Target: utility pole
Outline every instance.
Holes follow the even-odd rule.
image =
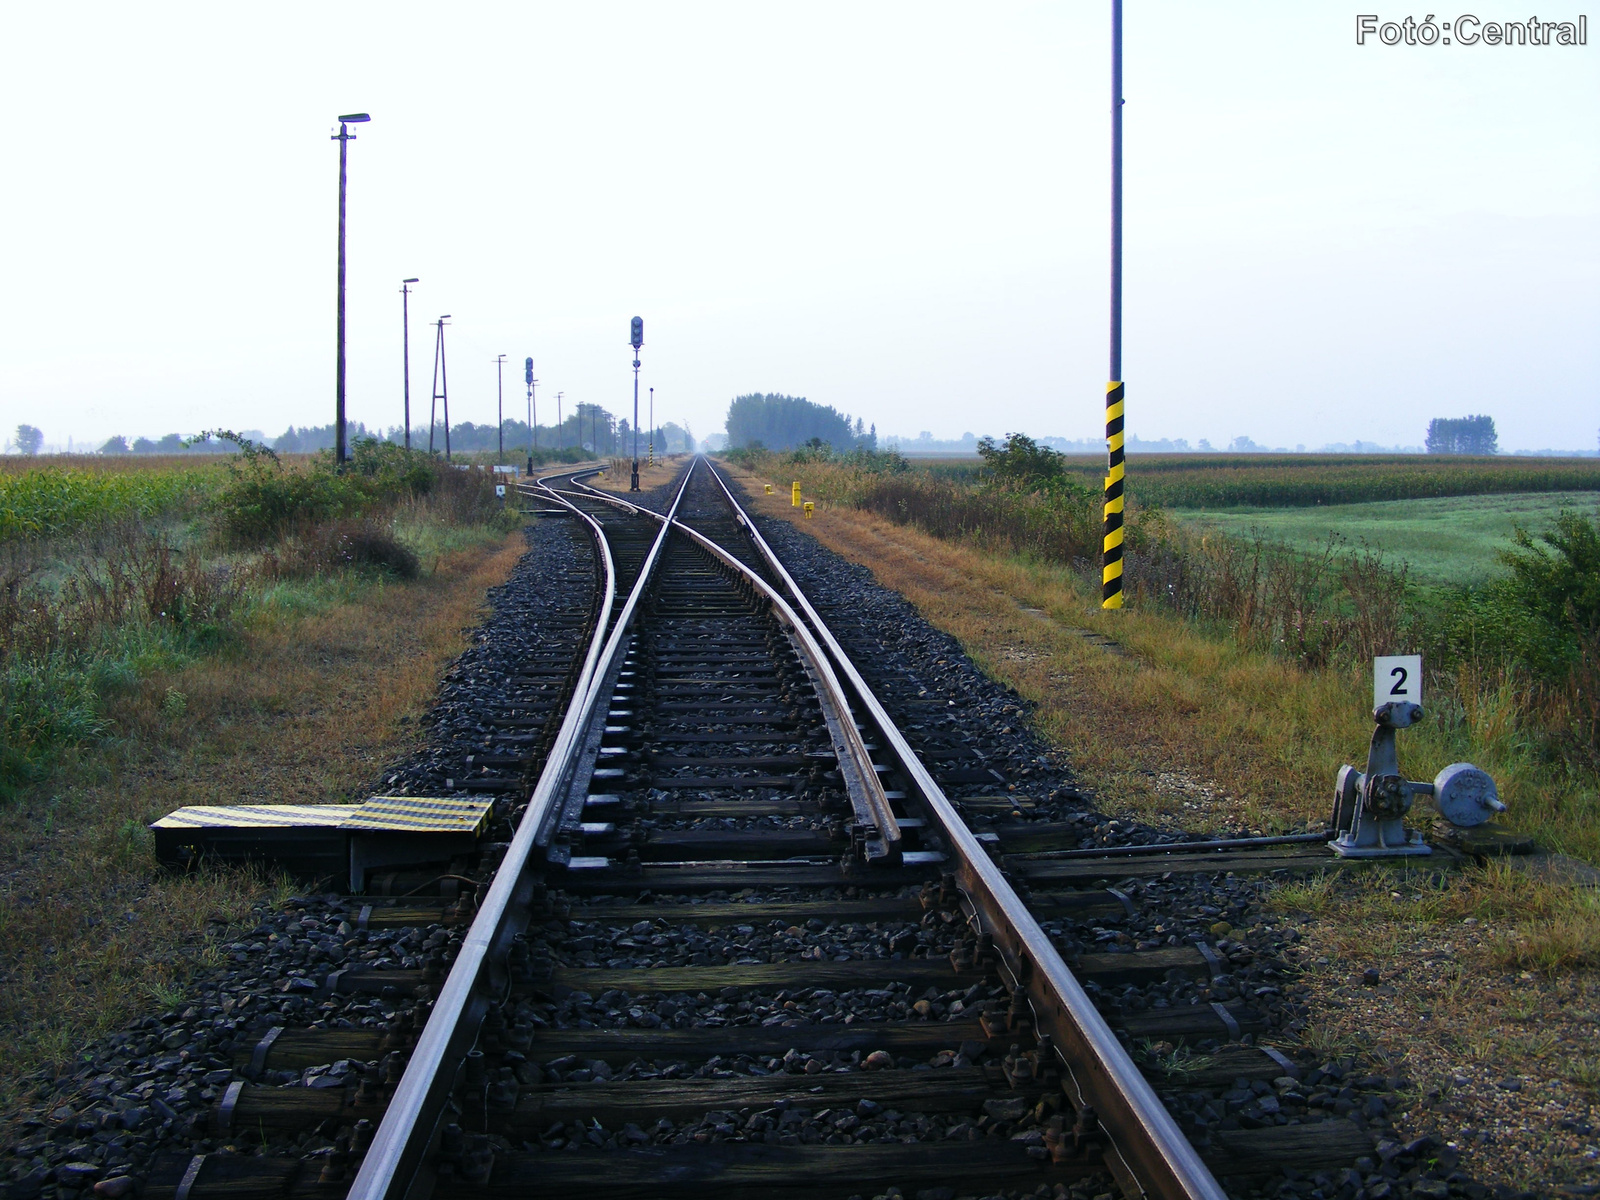
[[[348,125],[369,122],[371,117],[363,112],[339,117],[339,130],[331,139],[340,142],[339,163],[337,281],[337,316],[335,448],[336,463],[342,466],[348,459],[346,432],[346,320],[345,315],[347,150],[348,142],[357,136],[348,132]]]
[[[434,430],[437,419],[438,403],[442,398],[444,411],[445,455],[447,461],[451,460],[447,378],[443,331],[450,314],[444,314],[434,323],[437,327],[436,350],[433,384],[433,403],[430,409],[429,454],[434,453]]]
[[[498,445],[497,462],[503,462],[504,456],[503,419],[503,365],[507,356],[503,353],[497,356],[497,399]]]
[[[1112,156],[1109,375],[1105,398],[1108,469],[1104,486],[1103,573],[1102,609],[1122,608],[1124,489],[1125,462],[1124,441],[1124,385],[1122,374],[1123,129],[1122,62],[1123,0],[1112,0],[1112,81],[1111,132]]]
[[[655,432],[656,433],[653,416],[653,395],[654,389],[653,386],[649,389],[649,414],[651,427],[648,446],[649,460],[649,464],[653,469],[654,463],[653,448]]]
[[[535,393],[537,381],[533,374],[533,359],[529,355],[525,360],[525,381],[527,389],[528,409],[528,423],[530,434],[530,449],[528,459],[528,472],[531,476],[533,468],[533,452],[537,447],[537,430]]]
[[[557,429],[558,445],[557,449],[563,448],[564,438],[564,422],[562,416],[562,399],[565,393],[558,390],[558,420]]]
[[[643,327],[642,316],[632,317],[630,343],[634,350],[633,365],[634,377],[633,400],[633,447],[630,491],[640,491],[638,443],[639,403],[639,373],[640,367],[639,352],[643,344]]]
[[[403,302],[403,360],[404,390],[405,448],[409,451],[411,447],[411,430],[409,408],[409,323],[408,308],[409,284],[419,281],[414,277],[403,280],[402,290]]]

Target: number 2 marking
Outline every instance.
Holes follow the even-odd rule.
[[[1398,676],[1398,679],[1391,690],[1390,695],[1395,696],[1402,696],[1406,694],[1406,686],[1408,678],[1408,672],[1404,667],[1396,666],[1390,672],[1392,678]]]

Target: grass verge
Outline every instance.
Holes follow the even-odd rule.
[[[1297,981],[1312,1010],[1303,1040],[1329,1058],[1352,1055],[1400,1083],[1394,1103],[1410,1130],[1430,1132],[1462,1150],[1462,1169],[1483,1182],[1507,1182],[1545,1196],[1556,1184],[1600,1183],[1600,1139],[1594,1131],[1600,1112],[1600,1058],[1595,1053],[1600,1007],[1600,898],[1592,890],[1552,886],[1500,865],[1448,877],[1405,866],[1292,883],[1277,890],[1269,903],[1283,915],[1302,922]]]
[[[278,582],[254,595],[235,636],[215,653],[150,669],[109,695],[102,715],[116,736],[72,754],[47,784],[25,791],[0,825],[0,1062],[0,1108],[15,1111],[32,1072],[66,1068],[82,1044],[132,1016],[173,1002],[188,965],[215,961],[225,929],[277,882],[243,869],[176,875],[157,870],[146,824],[172,808],[194,803],[309,803],[345,801],[368,787],[382,764],[408,751],[444,665],[466,645],[463,630],[475,623],[487,588],[505,579],[524,548],[521,535],[482,529],[452,535],[471,544],[439,549],[421,578],[403,582],[346,571]]]

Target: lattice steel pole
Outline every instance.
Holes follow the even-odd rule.
[[[1109,378],[1106,390],[1106,436],[1108,452],[1108,469],[1104,485],[1103,568],[1102,608],[1119,609],[1122,605],[1123,578],[1124,506],[1124,384],[1122,378],[1122,259],[1123,207],[1122,168],[1122,0],[1112,0],[1112,163],[1111,268]]]

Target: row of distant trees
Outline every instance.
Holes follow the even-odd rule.
[[[738,396],[731,402],[725,425],[729,447],[734,449],[759,444],[771,450],[786,450],[811,443],[826,444],[837,450],[860,448],[875,450],[877,443],[875,423],[869,428],[863,420],[839,412],[830,406],[819,405],[801,397],[756,393]]]
[[[1492,455],[1498,453],[1498,439],[1493,418],[1485,414],[1452,419],[1434,418],[1429,423],[1425,445],[1429,454]]]
[[[633,429],[626,419],[619,420],[598,406],[581,404],[558,425],[538,425],[537,444],[542,449],[581,447],[600,454],[631,454]],[[503,427],[465,422],[450,426],[449,439],[452,452],[473,453],[496,451],[503,443],[508,455],[534,444],[527,422],[509,419]],[[237,450],[235,443],[219,439],[194,443],[172,432],[158,439],[111,436],[97,451],[104,455],[217,453]],[[281,436],[269,439],[253,432],[248,435],[282,453],[313,453],[335,447],[335,427],[332,423],[320,426],[289,427]],[[668,421],[655,430],[655,453],[686,453],[695,447],[691,430]],[[369,437],[401,445],[405,439],[403,428],[372,429],[359,422],[347,423],[347,438],[352,442]],[[19,426],[16,442],[22,454],[37,454],[44,435],[32,426]],[[426,426],[412,428],[412,445],[423,450],[429,445],[429,431]],[[445,430],[441,423],[433,428],[433,447],[441,452],[445,446]],[[649,442],[650,430],[640,429],[640,454]]]
[[[206,454],[232,452],[238,449],[237,444],[231,441],[214,439],[191,443],[180,434],[172,433],[155,440],[143,437],[134,438],[131,443],[124,435],[116,435],[110,438],[99,448],[98,453],[105,455],[150,454],[172,455],[189,453]]]

